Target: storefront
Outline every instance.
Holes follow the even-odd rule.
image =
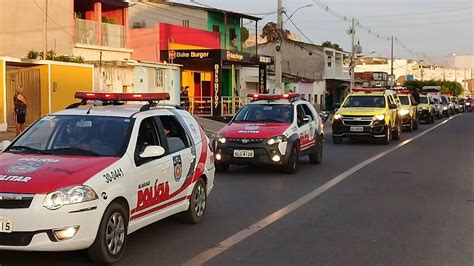
[[[266,85],[267,65],[273,64],[273,58],[268,56],[254,55],[248,53],[219,49],[199,49],[197,50],[167,50],[161,51],[161,58],[171,63],[183,65],[181,83],[182,90],[186,90],[189,101],[190,108],[193,113],[210,115],[215,116],[226,115],[235,111],[236,100],[240,96],[238,93],[241,68],[244,66],[259,66],[259,81],[258,92],[267,92]]]

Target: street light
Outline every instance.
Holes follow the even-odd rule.
[[[300,10],[301,9],[309,7],[311,7],[314,5],[312,4],[306,4],[308,5],[301,6],[295,9],[291,14],[292,15],[289,15],[287,20],[282,24],[284,24],[294,16],[296,12]]]

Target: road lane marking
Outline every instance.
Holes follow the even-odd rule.
[[[437,128],[445,124],[452,119],[460,115],[458,114],[447,119],[439,124],[432,127],[409,139],[403,141],[394,147],[391,148],[364,161],[335,177],[324,184],[282,208],[276,211],[248,227],[229,237],[215,246],[195,256],[184,263],[183,266],[190,266],[201,265],[205,263],[249,237],[268,226],[281,219],[288,214],[294,211],[333,187],[353,174],[363,168],[377,160],[402,147],[427,134]]]

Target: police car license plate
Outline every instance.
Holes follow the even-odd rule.
[[[11,233],[13,228],[12,227],[12,220],[7,218],[1,217],[0,218],[0,233]]]
[[[363,132],[363,127],[351,127],[350,130],[352,132]]]
[[[234,157],[247,158],[253,158],[254,156],[254,151],[252,150],[234,150]]]

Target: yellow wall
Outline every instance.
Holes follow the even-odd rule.
[[[49,114],[49,95],[48,82],[49,76],[48,69],[48,65],[39,65],[41,66],[32,67],[32,68],[41,70],[40,71],[40,98],[41,96],[40,104],[41,108],[40,113],[41,113],[41,117],[46,115]]]
[[[4,68],[4,61],[0,60],[0,123],[5,123],[4,116],[5,115],[4,110],[6,104],[4,101],[4,92],[5,94],[4,81],[5,80],[4,73],[5,69]]]
[[[209,49],[209,48],[198,46],[189,45],[176,43],[169,43],[169,49],[180,50],[190,50],[205,49]]]
[[[74,98],[75,92],[80,91],[93,91],[93,68],[89,67],[57,65],[51,65],[51,112],[54,112],[65,109],[68,105],[80,101]]]
[[[191,96],[195,95],[194,94],[194,81],[193,72],[191,71],[182,71],[182,77],[181,81],[182,85],[183,88],[187,86],[189,86],[189,91],[188,95]]]

